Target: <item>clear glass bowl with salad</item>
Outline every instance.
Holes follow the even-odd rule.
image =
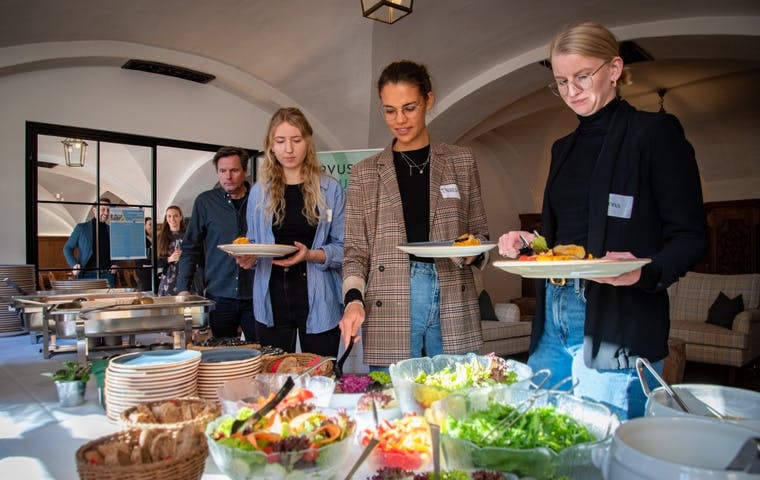
[[[513,473],[523,477],[532,477],[537,479],[572,478],[601,478],[601,474],[592,461],[593,450],[607,448],[619,423],[618,417],[602,404],[585,400],[567,393],[545,390],[527,390],[501,386],[451,394],[433,405],[428,413],[428,419],[440,425],[442,457],[447,460],[446,468],[465,469],[487,469]]]
[[[463,355],[452,355],[446,354],[429,357],[407,359],[390,366],[391,378],[402,413],[412,412],[421,414],[436,401],[441,399],[456,391],[467,389],[492,386],[500,384],[507,385],[515,385],[519,388],[529,388],[533,370],[527,365],[510,359],[506,360],[492,354],[483,356],[471,353]]]

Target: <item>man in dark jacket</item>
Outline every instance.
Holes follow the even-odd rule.
[[[106,278],[112,288],[115,284],[115,273],[117,266],[111,262],[110,253],[110,233],[108,223],[110,211],[110,200],[102,197],[92,208],[92,220],[77,224],[63,248],[63,252],[68,264],[72,269],[72,275],[77,278]],[[98,224],[97,233],[95,228]]]
[[[240,268],[234,260],[216,246],[223,244],[231,244],[235,238],[247,235],[246,211],[249,189],[245,181],[248,170],[249,156],[244,149],[223,146],[212,158],[220,186],[202,193],[196,198],[182,245],[177,283],[177,288],[181,295],[188,295],[198,264],[204,265],[205,296],[217,303],[210,315],[210,324],[214,338],[239,337],[238,328],[242,328],[246,340],[255,340],[252,304],[252,271]]]

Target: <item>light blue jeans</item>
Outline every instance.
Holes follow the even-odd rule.
[[[442,338],[440,319],[440,288],[436,269],[434,263],[412,261],[410,267],[410,345],[412,358],[424,356],[431,357],[443,353]]]
[[[556,286],[547,282],[545,289],[546,294],[544,331],[536,349],[529,357],[528,364],[533,370],[546,369],[551,370],[551,376],[542,386],[550,388],[569,377],[577,384],[573,390],[575,395],[604,403],[622,420],[639,417],[644,414],[646,399],[635,368],[608,370],[600,370],[587,367],[583,359],[583,345],[586,302],[585,295],[585,282],[577,280],[568,280],[564,286]],[[652,364],[655,370],[662,373],[663,361],[659,361]],[[569,390],[572,384],[568,381],[559,386],[559,390]],[[654,379],[647,373],[649,384],[654,384]]]

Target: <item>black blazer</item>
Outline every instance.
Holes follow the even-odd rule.
[[[668,353],[667,341],[670,327],[667,287],[679,279],[702,256],[706,246],[706,225],[699,174],[694,152],[678,120],[669,114],[638,111],[622,99],[614,113],[595,168],[589,181],[588,251],[596,257],[604,256],[607,251],[631,251],[636,257],[653,259],[643,268],[640,281],[631,287],[618,287],[590,282],[586,286],[586,313],[584,347],[584,359],[587,366],[600,369],[634,368],[636,357],[641,356],[653,362],[663,359]],[[554,244],[556,220],[549,206],[550,187],[570,151],[578,134],[577,130],[553,144],[551,165],[543,200],[542,229],[550,246]],[[531,352],[543,333],[545,296],[543,283],[537,287],[537,309],[533,323]],[[611,193],[632,205],[631,214],[622,214],[609,205]]]

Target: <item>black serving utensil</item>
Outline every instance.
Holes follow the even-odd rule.
[[[530,242],[527,241],[525,237],[521,234],[520,233],[519,237],[522,242],[523,246],[518,252],[518,256],[525,255],[533,255],[534,253]]]
[[[234,420],[231,430],[232,434],[249,427],[254,427],[257,422],[273,409],[285,398],[295,385],[295,383],[291,377],[288,377],[283,385],[273,398],[262,407],[245,420]]]
[[[355,340],[355,336],[351,336],[347,347],[345,351],[335,364],[333,369],[335,374],[336,379],[342,378],[344,374],[343,371],[343,367],[347,359],[350,354],[354,344]]]

